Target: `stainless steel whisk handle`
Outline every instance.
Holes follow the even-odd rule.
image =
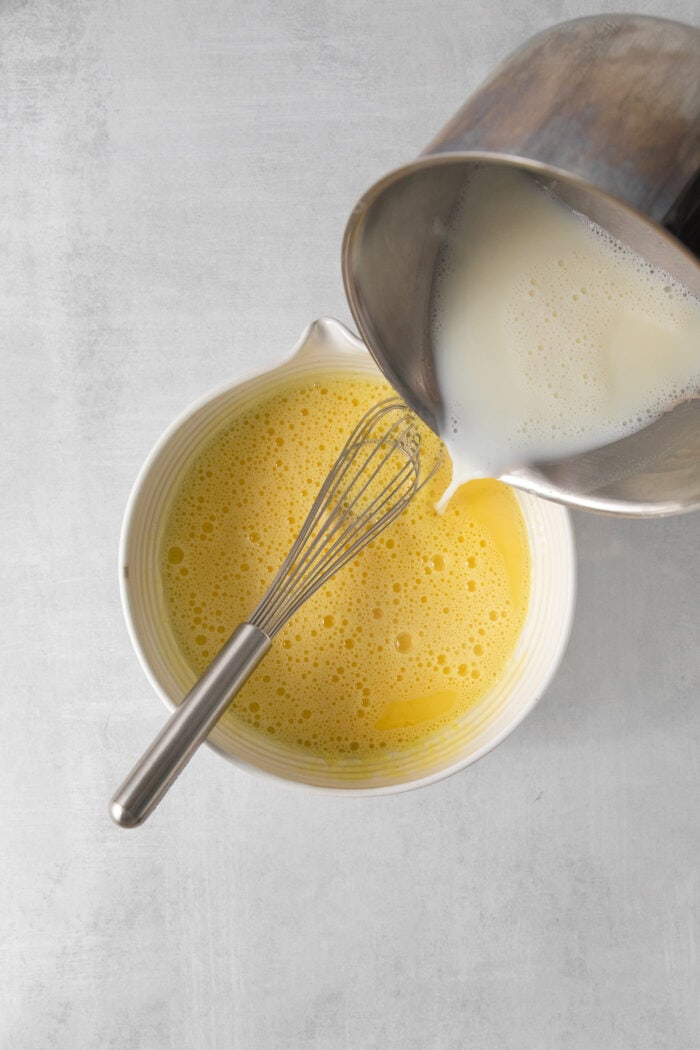
[[[110,814],[117,824],[127,829],[141,825],[160,802],[199,746],[224,713],[235,696],[271,646],[271,638],[252,623],[243,623],[237,628],[115,793],[110,803]]]

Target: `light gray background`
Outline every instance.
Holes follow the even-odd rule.
[[[561,672],[537,710],[508,741],[475,767],[428,790],[373,801],[310,797],[240,773],[211,753],[202,753],[148,826],[127,834],[109,823],[106,799],[165,716],[130,650],[117,598],[116,555],[121,514],[134,476],[155,438],[187,402],[254,363],[275,362],[314,317],[327,313],[351,323],[340,279],[339,250],[345,220],[358,195],[382,172],[415,155],[497,61],[526,36],[552,22],[601,9],[594,3],[431,0],[331,2],[4,0],[0,5],[0,277],[4,659],[1,730],[0,1048],[162,1050],[380,1050],[695,1050],[700,1044],[700,980],[698,967],[700,718],[698,517],[638,524],[576,516],[581,588],[573,636]],[[613,5],[697,22],[698,0]]]

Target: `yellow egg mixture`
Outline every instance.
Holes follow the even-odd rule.
[[[224,718],[239,720],[296,749],[305,749],[326,759],[417,746],[479,702],[501,674],[515,646],[526,615],[529,591],[530,560],[525,526],[516,498],[508,487],[494,480],[479,480],[462,487],[441,516],[434,506],[449,482],[450,466],[447,456],[438,472],[394,523],[310,599],[276,637],[270,651],[239,694]],[[163,528],[160,561],[166,608],[177,643],[195,674],[200,675],[237,624],[249,618],[285,557],[327,472],[360,416],[374,403],[393,392],[383,380],[334,372],[300,378],[228,421],[183,470]]]

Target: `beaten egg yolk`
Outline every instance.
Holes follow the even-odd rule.
[[[516,645],[528,609],[530,562],[526,530],[516,497],[506,485],[494,480],[476,480],[458,490],[443,515],[434,508],[450,479],[448,457],[400,517],[303,605],[275,638],[272,648],[223,716],[246,724],[270,740],[328,759],[418,747],[475,706],[499,679]],[[176,643],[195,676],[200,675],[238,624],[249,618],[287,554],[327,472],[356,422],[375,402],[394,393],[382,379],[333,372],[296,378],[225,422],[192,457],[177,482],[161,533],[159,550],[165,609]]]

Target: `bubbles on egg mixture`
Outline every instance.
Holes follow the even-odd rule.
[[[514,495],[498,482],[478,482],[461,493],[442,518],[433,507],[447,482],[448,464],[442,470],[396,522],[310,599],[276,637],[270,652],[235,700],[228,715],[277,740],[328,758],[414,746],[473,706],[498,679],[519,635],[527,607],[529,560],[524,525]],[[321,377],[292,384],[231,420],[192,461],[181,478],[161,540],[161,568],[166,606],[179,647],[196,675],[201,673],[236,626],[252,613],[285,557],[341,444],[364,411],[390,391],[385,383],[364,377]]]

